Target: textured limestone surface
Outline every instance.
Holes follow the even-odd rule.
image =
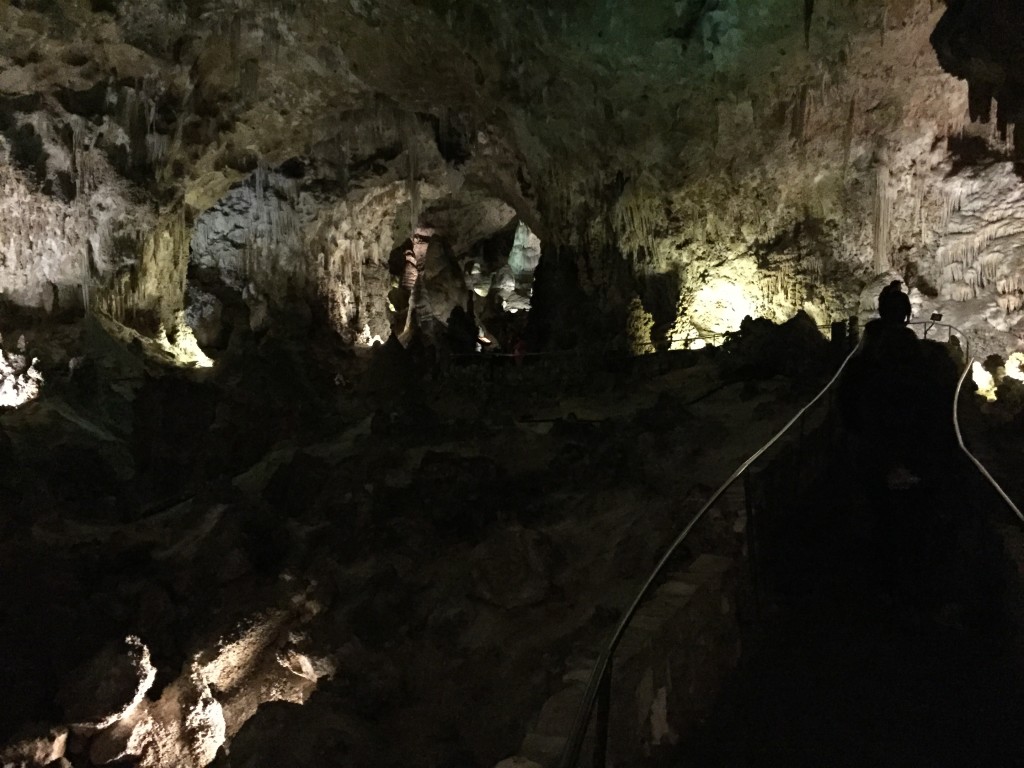
[[[2,177],[0,291],[17,304],[79,312],[86,304],[138,326],[171,325],[186,302],[187,270],[210,266],[251,307],[282,309],[308,303],[348,338],[388,333],[389,258],[422,217],[444,220],[445,236],[462,255],[518,218],[551,247],[570,246],[584,291],[625,330],[627,308],[637,295],[653,320],[651,342],[662,346],[736,325],[742,314],[700,309],[724,280],[743,296],[739,307],[781,321],[801,307],[822,323],[856,311],[863,284],[891,269],[949,302],[995,301],[999,312],[971,304],[966,315],[1003,333],[1016,324],[1014,292],[971,282],[972,259],[949,259],[964,237],[988,238],[980,220],[949,222],[958,189],[975,185],[1012,190],[1011,151],[1000,123],[969,126],[968,85],[943,71],[930,39],[945,11],[924,0],[858,3],[659,3],[642,14],[593,0],[554,9],[530,2],[513,8],[484,3],[388,2],[371,4],[235,2],[26,2],[0,4]],[[959,77],[973,74],[960,63],[983,22],[951,8],[935,36],[944,63]],[[1005,186],[977,180],[978,166],[1005,168]],[[1018,272],[1008,253],[1000,277],[1012,282]],[[1013,63],[1010,44],[993,54]]]

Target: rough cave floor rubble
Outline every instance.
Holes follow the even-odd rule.
[[[140,766],[251,765],[274,754],[294,765],[321,765],[324,754],[345,765],[491,765],[514,752],[575,651],[597,645],[689,510],[802,404],[816,376],[795,374],[826,351],[823,340],[793,350],[793,370],[738,367],[732,356],[712,350],[636,358],[563,356],[451,362],[447,370],[428,374],[394,343],[355,355],[327,342],[289,337],[280,327],[251,341],[246,354],[224,354],[213,369],[172,371],[157,365],[141,345],[120,346],[100,324],[26,329],[27,343],[53,373],[40,400],[3,416],[0,444],[5,510],[0,571],[6,597],[0,616],[3,760],[16,763],[41,753],[82,766],[133,760]],[[681,564],[706,551],[737,557],[743,544],[735,518],[715,511],[681,555]]]

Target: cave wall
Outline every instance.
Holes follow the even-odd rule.
[[[17,2],[0,4],[3,112],[1,167],[6,194],[0,286],[14,303],[51,310],[58,298],[101,310],[126,323],[169,326],[185,302],[187,265],[222,267],[229,285],[245,281],[273,304],[286,295],[313,293],[326,304],[337,330],[366,322],[380,332],[388,288],[387,255],[424,213],[441,220],[454,244],[463,248],[507,225],[516,212],[505,200],[523,204],[507,144],[476,125],[470,113],[448,109],[453,97],[464,100],[462,79],[403,103],[355,74],[361,65],[347,61],[342,41],[374,61],[385,50],[351,35],[367,28],[362,7],[337,9],[319,4],[128,2],[90,3]],[[288,173],[288,163],[310,164],[310,176],[289,185],[275,182]],[[425,62],[396,56],[387,67],[424,70]]]
[[[185,303],[187,266],[217,264],[230,283],[247,282],[270,305],[297,292],[321,301],[336,330],[386,328],[387,254],[407,237],[420,214],[447,219],[448,235],[463,252],[519,217],[547,244],[574,252],[583,290],[612,317],[624,318],[636,298],[652,319],[653,341],[668,343],[734,323],[700,310],[701,292],[723,281],[738,287],[754,312],[780,320],[803,308],[822,324],[860,310],[863,290],[879,275],[900,274],[918,291],[917,307],[947,309],[1015,344],[1017,268],[991,226],[1014,217],[1004,199],[970,198],[976,186],[1012,191],[1014,149],[1005,119],[971,125],[986,116],[984,77],[960,62],[978,45],[955,26],[962,4],[946,9],[927,0],[794,3],[660,3],[641,14],[596,0],[580,0],[559,8],[397,0],[368,4],[173,1],[81,3],[23,0],[0,5],[3,222],[1,285],[14,302],[48,309],[88,302],[123,319],[142,316],[168,325]],[[992,244],[982,266],[960,242]],[[973,97],[959,76],[973,76]]]
[[[0,182],[3,192],[0,207],[0,291],[6,299],[18,305],[55,309],[82,307],[90,288],[137,258],[136,245],[156,227],[156,213],[121,170],[127,166],[127,137],[115,114],[99,122],[68,112],[58,101],[29,96],[4,99],[0,121]]]
[[[947,144],[962,133],[966,119],[966,88],[939,68],[928,38],[942,11],[928,3],[904,3],[884,13],[882,4],[815,3],[813,16],[804,20],[799,4],[767,4],[712,13],[702,38],[685,41],[679,51],[655,45],[644,69],[626,73],[638,80],[634,90],[647,90],[611,165],[593,167],[609,155],[596,149],[589,168],[582,159],[567,177],[555,172],[548,192],[561,195],[548,206],[581,223],[573,238],[586,243],[614,240],[628,256],[646,308],[657,316],[673,292],[650,290],[657,283],[677,282],[681,310],[690,307],[701,289],[718,278],[745,288],[758,313],[780,320],[805,307],[821,324],[856,311],[859,288],[875,274],[910,269],[930,273],[947,224],[946,177],[954,171]],[[702,75],[683,79],[666,71],[681,60]],[[689,320],[680,314],[672,334],[684,334]]]

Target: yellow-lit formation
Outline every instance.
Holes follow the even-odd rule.
[[[716,334],[721,334],[738,330],[744,317],[749,316],[757,316],[757,309],[754,301],[743,285],[724,278],[715,278],[697,292],[690,313],[691,320],[697,327]]]
[[[43,376],[36,366],[37,360],[26,355],[24,336],[18,340],[18,353],[7,353],[0,347],[0,408],[17,408],[38,398],[43,381]]]
[[[974,361],[972,368],[972,378],[978,389],[977,394],[984,397],[989,401],[996,401],[996,384],[993,375],[983,367],[980,362]]]

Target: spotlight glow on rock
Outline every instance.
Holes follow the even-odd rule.
[[[1019,381],[1024,381],[1024,354],[1018,352],[1014,352],[1007,358],[1005,366],[1005,373],[1006,377]]]
[[[24,337],[18,340],[19,353],[7,354],[0,346],[0,408],[17,408],[36,399],[39,395],[43,382],[43,376],[36,366],[38,360],[34,358],[30,360],[25,353]]]
[[[978,389],[977,394],[984,397],[990,401],[996,401],[996,387],[994,378],[992,374],[984,368],[980,362],[974,361],[972,368],[972,378]]]
[[[361,333],[356,339],[356,345],[362,347],[372,347],[373,345],[378,343],[382,344],[385,342],[379,334],[373,334],[369,324],[365,324]]]
[[[206,355],[200,347],[190,327],[183,322],[179,322],[175,331],[175,337],[173,342],[169,340],[165,329],[161,325],[156,338],[157,345],[174,360],[175,364],[186,367],[210,368],[214,366],[214,361]]]
[[[723,333],[738,330],[744,317],[749,315],[755,318],[758,314],[754,300],[747,292],[743,285],[725,278],[715,278],[697,292],[689,316],[693,325],[705,331],[716,333]]]

